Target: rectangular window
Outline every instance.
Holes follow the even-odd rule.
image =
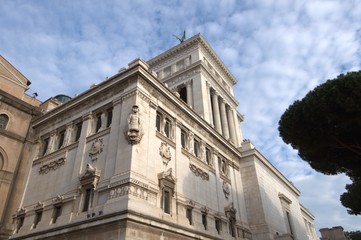
[[[186,211],[186,217],[189,221],[189,224],[192,225],[193,225],[192,213],[192,209],[191,208],[187,208]]]
[[[165,134],[169,139],[170,135],[170,121],[171,120],[167,119],[165,121],[164,132]]]
[[[82,212],[88,211],[90,205],[91,195],[91,188],[89,188],[85,190],[84,203]]]
[[[156,116],[156,128],[158,132],[160,132],[161,126],[161,117],[158,113]]]
[[[65,134],[65,131],[61,131],[59,135],[58,149],[59,149],[63,146]]]
[[[207,214],[203,213],[202,214],[202,223],[203,225],[205,230],[207,230]]]
[[[37,211],[35,215],[33,226],[33,229],[35,229],[40,221],[41,221],[42,215],[42,211]]]
[[[205,155],[206,162],[209,166],[211,162],[211,153],[209,148],[206,148]]]
[[[165,190],[163,194],[163,211],[168,214],[170,214],[170,192],[166,190]]]
[[[42,155],[44,156],[46,154],[49,144],[49,138],[47,138],[43,140],[43,150]]]
[[[52,220],[53,218],[52,222],[53,224],[56,223],[56,222],[58,218],[59,217],[60,217],[62,211],[62,207],[60,206],[55,206],[53,212],[53,216]]]
[[[105,126],[109,127],[110,127],[110,126],[112,122],[112,117],[113,115],[112,110],[108,110],[107,115],[107,125]]]
[[[215,219],[215,227],[217,231],[218,234],[221,234],[222,227],[221,220],[219,219]]]
[[[80,123],[76,125],[76,129],[75,142],[78,141],[81,135],[82,127],[82,123]]]
[[[181,144],[182,148],[184,148],[185,150],[186,146],[186,132],[183,130],[181,130]]]
[[[293,231],[291,217],[290,213],[287,211],[286,210],[286,215],[288,223],[290,234],[293,235]]]
[[[199,146],[199,141],[195,139],[194,140],[194,153],[196,157],[199,157],[199,148],[200,144]]]
[[[101,114],[99,114],[98,116],[97,114],[96,123],[96,127],[95,132],[98,132],[100,130],[102,123],[101,118]]]

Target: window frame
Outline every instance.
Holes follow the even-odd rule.
[[[0,116],[0,129],[6,130],[8,125],[9,125],[10,119],[10,118],[7,114],[3,113],[1,113]]]

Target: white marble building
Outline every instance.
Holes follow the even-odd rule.
[[[196,35],[147,62],[137,59],[114,75],[33,121],[34,137],[36,143],[32,157],[33,163],[22,203],[14,217],[14,234],[11,239],[260,239],[317,239],[313,224],[314,216],[299,203],[300,191],[288,180],[248,141],[243,141],[240,125],[244,117],[236,111],[238,103],[233,94],[233,86],[237,81],[201,35]]]

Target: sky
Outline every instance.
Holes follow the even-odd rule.
[[[316,230],[326,227],[343,226],[345,230],[361,230],[361,216],[350,216],[341,204],[338,197],[344,192],[344,185],[351,182],[345,175],[327,176],[316,172],[297,156],[297,152],[282,141],[277,130],[280,117],[290,104],[304,97],[307,92],[328,79],[336,78],[340,73],[361,70],[361,0],[294,0],[290,1],[270,0],[186,0],[178,1],[114,0],[100,1],[78,0],[54,0],[50,1],[20,0],[0,0],[0,53],[32,82],[28,94],[37,93],[39,99],[43,101],[60,93],[74,96],[88,89],[92,84],[96,84],[113,75],[120,69],[136,58],[140,57],[147,60],[178,44],[178,40],[172,35],[181,35],[184,29],[188,38],[200,32],[237,79],[238,83],[234,87],[235,95],[239,102],[238,111],[245,116],[242,128],[244,138],[248,139],[286,176],[293,182],[302,193],[300,199],[304,206],[310,209],[316,218],[315,223]]]

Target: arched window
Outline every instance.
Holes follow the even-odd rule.
[[[9,118],[8,116],[4,114],[0,114],[0,129],[5,129],[8,123],[9,119]]]

